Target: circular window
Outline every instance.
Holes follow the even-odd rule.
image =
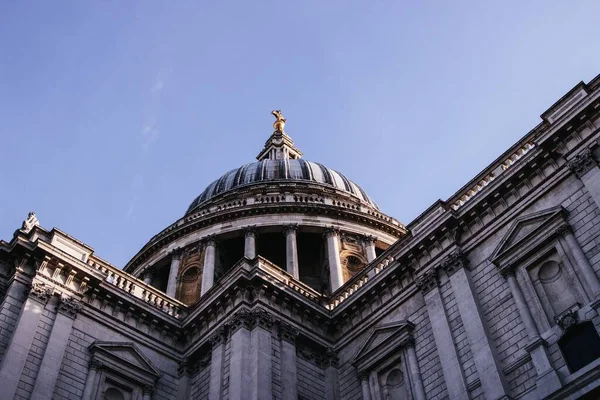
[[[552,282],[560,278],[561,272],[561,268],[559,264],[555,261],[548,261],[541,266],[538,273],[539,280],[543,283],[547,283]]]
[[[356,271],[363,267],[364,263],[357,257],[352,255],[347,257],[347,265],[348,269],[352,271]]]

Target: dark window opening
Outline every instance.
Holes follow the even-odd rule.
[[[325,244],[321,234],[317,233],[298,232],[297,237],[297,247],[298,253],[299,275],[300,281],[306,284],[319,292],[323,292],[323,268],[325,257]]]
[[[378,257],[386,250],[381,249],[376,247],[375,250],[376,257]]]
[[[558,342],[560,348],[567,365],[572,374],[600,357],[600,338],[592,322],[586,321],[569,329]]]
[[[257,238],[257,243],[258,255],[266,259],[284,270],[286,269],[286,247],[285,238],[283,232],[276,232],[274,233],[260,233]]]
[[[217,245],[215,271],[215,281],[219,279],[237,263],[244,255],[244,238],[242,237],[233,238],[224,240],[220,240]]]

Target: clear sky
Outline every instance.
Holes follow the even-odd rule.
[[[600,72],[600,1],[281,1],[148,1],[5,1],[0,4],[0,239],[9,240],[29,211],[35,211],[44,228],[58,227],[95,248],[97,254],[121,268],[152,236],[183,215],[190,202],[211,182],[225,172],[253,160],[272,131],[271,109],[282,109],[288,121],[286,129],[306,158],[339,170],[364,188],[386,213],[407,224],[439,198],[446,199],[541,121],[539,115],[582,79],[587,82]]]

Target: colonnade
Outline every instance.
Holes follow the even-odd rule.
[[[333,227],[325,229],[324,234],[327,252],[327,260],[329,268],[330,288],[332,293],[344,284],[342,264],[340,258],[340,230]],[[298,224],[289,224],[284,226],[283,232],[285,236],[286,254],[284,267],[287,273],[297,280],[300,279],[298,256],[298,245],[297,240]],[[204,255],[201,287],[200,291],[202,296],[213,286],[216,260],[216,243],[214,234],[204,238]],[[171,297],[175,297],[182,255],[182,250],[178,248],[172,251],[166,294]],[[256,241],[257,234],[255,226],[246,226],[244,230],[244,258],[253,259],[257,256]],[[376,257],[375,244],[376,238],[372,236],[365,236],[363,240],[365,254],[368,262],[373,261]],[[150,266],[142,275],[145,284],[152,284],[154,271]]]

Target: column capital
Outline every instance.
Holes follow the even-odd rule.
[[[220,326],[222,327],[217,328],[215,332],[210,338],[209,340],[212,348],[213,348],[220,345],[224,343],[226,339],[226,330],[224,326]]]
[[[61,297],[56,308],[57,312],[66,316],[70,318],[75,319],[79,311],[81,310],[82,306],[81,302],[79,300],[69,297]]]
[[[296,344],[296,340],[299,334],[299,330],[292,326],[286,323],[282,322],[280,322],[279,327],[279,338],[293,345],[294,345]]]
[[[449,276],[453,274],[457,271],[462,268],[469,268],[469,262],[467,257],[465,253],[461,249],[457,249],[450,254],[446,257],[444,259],[441,263],[441,267]]]
[[[321,369],[325,370],[331,366],[337,368],[339,363],[339,360],[336,353],[330,348],[327,348],[324,354],[318,355],[315,358],[315,362],[317,366]]]
[[[97,371],[101,369],[102,369],[103,365],[100,361],[93,357],[93,358],[90,359],[89,364],[89,369],[92,370]]]
[[[369,371],[363,370],[358,372],[358,377],[361,382],[370,380],[369,379]]]
[[[373,244],[379,239],[375,236],[371,235],[363,235],[362,237],[362,241],[366,244]]]
[[[52,288],[48,285],[41,282],[34,281],[29,289],[28,293],[28,297],[37,301],[45,305],[52,296]]]
[[[511,266],[504,267],[503,269],[499,270],[500,275],[506,279],[508,280],[511,277],[515,277],[516,275],[516,269],[514,266],[510,265]]]
[[[154,391],[154,387],[150,385],[144,385],[143,390],[143,395],[148,396],[152,395],[153,391]]]
[[[211,234],[204,237],[202,240],[205,246],[215,246],[216,244],[216,236],[215,234]]]
[[[580,179],[583,175],[594,167],[598,165],[598,164],[591,149],[586,148],[567,162],[568,168]]]
[[[567,223],[565,223],[563,224],[557,228],[556,232],[559,236],[563,237],[567,237],[569,235],[573,233],[573,228]]]
[[[288,224],[284,225],[284,232],[286,235],[293,232],[293,233],[297,232],[298,228],[298,224],[296,223],[291,223],[293,224]]]
[[[180,247],[178,247],[171,250],[170,254],[172,258],[172,260],[180,260],[184,252],[182,248]]]
[[[410,347],[415,348],[415,340],[412,336],[412,335],[403,339],[400,343],[400,347],[404,348],[408,348]]]
[[[340,232],[340,230],[339,228],[334,226],[331,226],[326,228],[325,227],[324,234],[327,237],[339,236]]]
[[[256,235],[256,225],[250,225],[242,228],[245,233],[245,237],[249,237],[250,236],[255,237]]]
[[[419,277],[415,278],[415,282],[418,288],[425,294],[438,287],[439,283],[437,275],[437,269],[432,268]]]

